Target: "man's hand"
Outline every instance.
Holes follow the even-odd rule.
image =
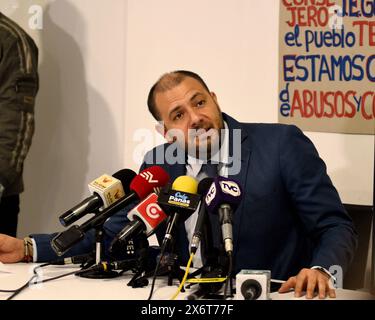
[[[24,257],[24,241],[21,239],[19,239],[2,234],[0,234],[0,262],[7,263],[14,263],[22,261]]]
[[[330,285],[330,279],[328,275],[318,270],[314,269],[308,269],[304,268],[295,276],[289,278],[280,288],[278,292],[283,293],[288,292],[289,290],[294,288],[295,293],[295,297],[302,297],[302,291],[306,291],[306,298],[311,300],[314,296],[314,292],[319,292],[319,298],[322,299],[326,298],[327,294],[331,299],[336,297],[335,291]]]

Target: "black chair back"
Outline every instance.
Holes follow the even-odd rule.
[[[371,235],[373,216],[373,210],[372,206],[345,204],[344,205],[352,219],[358,234],[358,247],[352,262],[344,278],[343,285],[344,289],[360,289],[365,287],[365,278],[370,239],[371,239]],[[372,248],[373,253],[375,248]]]

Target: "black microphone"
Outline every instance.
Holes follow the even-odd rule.
[[[200,197],[197,193],[198,184],[196,180],[189,176],[181,176],[176,178],[171,187],[162,189],[158,197],[158,203],[169,216],[165,236],[161,248],[161,252],[164,252],[168,243],[173,239],[173,232],[176,225],[182,221],[186,220],[197,208],[199,203]]]
[[[159,188],[167,184],[169,177],[168,173],[164,169],[159,166],[153,166],[144,170],[133,179],[130,184],[130,190],[129,194],[111,205],[100,213],[80,226],[76,225],[71,226],[68,230],[60,233],[53,238],[51,242],[51,246],[57,255],[61,256],[74,245],[83,239],[86,231],[104,224],[107,219],[128,205],[132,203],[143,199],[152,192],[155,188]]]
[[[233,251],[233,235],[232,226],[233,224],[232,219],[233,213],[238,206],[242,198],[242,191],[240,185],[233,180],[224,177],[218,176],[214,180],[206,196],[205,201],[208,212],[212,214],[218,214],[221,227],[225,250],[230,255]]]
[[[89,254],[85,254],[73,256],[71,257],[63,258],[50,262],[51,265],[62,265],[79,264],[83,264],[92,259],[93,259],[93,254],[91,253]]]
[[[260,296],[262,293],[262,287],[260,283],[257,280],[253,279],[246,279],[241,285],[240,289],[243,296],[245,300],[257,300]]]
[[[194,232],[191,243],[190,250],[191,252],[195,254],[199,246],[201,240],[203,236],[203,229],[205,222],[206,224],[207,216],[206,205],[204,199],[204,198],[214,179],[209,177],[200,181],[199,185],[198,186],[198,193],[201,197],[202,199],[200,203],[200,207],[199,209],[198,216]]]
[[[108,207],[113,203],[124,197],[130,191],[129,187],[136,174],[133,170],[127,169],[123,169],[110,176],[105,174],[89,183],[88,187],[92,195],[88,197],[75,206],[64,213],[59,218],[60,223],[65,227],[70,225],[84,216],[89,213],[95,213],[100,209],[104,209]]]
[[[140,263],[138,259],[128,259],[124,260],[111,262],[101,262],[98,264],[90,268],[90,272],[92,270],[96,271],[103,272],[118,270],[127,270],[134,269],[138,267]]]

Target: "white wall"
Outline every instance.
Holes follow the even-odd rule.
[[[223,110],[244,121],[267,122],[277,122],[277,112],[272,110],[272,106],[276,106],[277,88],[278,5],[272,6],[270,1],[250,1],[200,0],[184,1],[162,0],[158,1],[130,0],[128,11],[127,81],[126,111],[127,127],[125,135],[130,137],[139,124],[131,119],[141,119],[146,126],[153,130],[154,122],[147,110],[146,101],[148,90],[161,74],[177,69],[185,69],[197,72],[205,79],[211,90],[216,92],[221,106]],[[130,152],[136,144],[132,143],[125,152],[125,160],[127,164],[136,166]],[[265,66],[265,70],[259,67],[259,60]],[[253,46],[255,41],[260,46]]]
[[[101,1],[85,0],[31,1],[23,0],[18,2],[18,7],[12,16],[35,38],[40,50],[40,91],[37,98],[36,111],[36,131],[31,149],[25,164],[25,191],[21,199],[20,225],[18,235],[40,232],[49,232],[61,229],[58,216],[88,195],[87,183],[105,172],[111,174],[123,167],[124,102],[126,27],[127,23],[126,10],[126,1],[120,0]],[[36,3],[42,4],[44,11],[43,29],[38,32],[28,29],[28,7]]]

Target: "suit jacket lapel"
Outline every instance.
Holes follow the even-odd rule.
[[[230,141],[229,139],[229,154],[235,166],[235,163],[240,164],[240,171],[233,174],[229,171],[229,177],[238,182],[242,188],[242,198],[244,198],[245,188],[248,176],[248,169],[250,161],[251,153],[251,147],[250,138],[248,135],[247,131],[243,126],[243,125],[227,115],[223,113],[224,120],[228,123]],[[234,214],[234,221],[233,232],[234,242],[238,248],[238,240],[242,216],[244,212],[243,202],[238,208]],[[240,140],[242,146],[234,145],[239,143],[239,139],[234,136],[235,129],[240,130],[241,134]]]
[[[251,153],[251,148],[248,135],[246,129],[243,128],[243,125],[227,115],[223,112],[223,119],[227,122],[229,130],[229,155],[233,162],[237,160],[240,165],[240,170],[234,174],[229,174],[229,178],[236,180],[242,188],[244,193],[247,191],[243,188],[246,184],[247,176]],[[188,244],[189,242],[186,236],[186,232],[184,223],[179,225],[176,236],[179,248],[178,252],[180,253],[180,261],[187,261],[189,257]],[[170,165],[166,163],[164,166],[166,170],[170,173],[170,184],[178,177],[186,174],[186,164],[178,164]],[[219,247],[221,245],[220,236],[221,231],[217,215],[209,215],[210,224],[213,231],[213,243],[215,247]],[[238,247],[238,240],[241,218],[243,214],[243,207],[241,204],[234,214],[234,228],[233,232],[234,236],[234,242],[237,243],[236,247]],[[240,130],[241,134],[240,141],[241,146],[234,145],[234,143],[239,143],[239,141],[233,134],[235,129]],[[164,234],[165,232],[165,225],[160,231],[159,235]]]

